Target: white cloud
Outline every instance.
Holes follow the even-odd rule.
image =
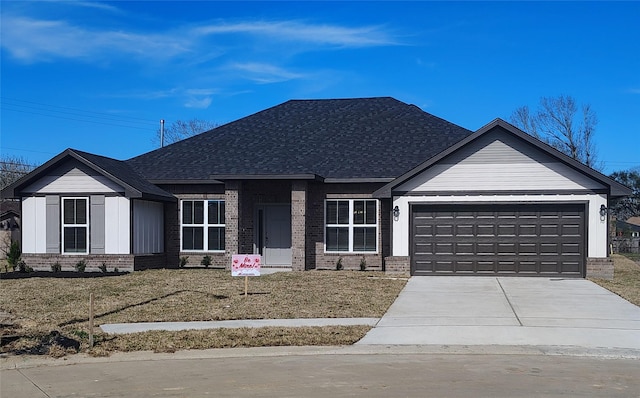
[[[115,55],[130,55],[155,58],[170,57],[190,51],[188,46],[180,40],[168,35],[156,34],[140,34],[123,31],[109,31],[91,30],[78,26],[74,26],[65,21],[55,20],[40,20],[23,17],[3,16],[3,39],[1,44],[12,56],[25,62],[49,61],[58,58],[79,58],[96,59],[111,58]]]
[[[212,101],[212,97],[204,97],[206,98],[195,99],[197,98],[192,98],[187,100],[184,105],[187,108],[205,109],[208,108]]]
[[[292,21],[260,22],[244,22],[232,24],[223,23],[203,26],[194,30],[196,34],[206,35],[239,33],[250,34],[262,37],[266,36],[283,41],[291,41],[340,46],[345,47],[362,47],[399,44],[392,37],[378,26],[358,27],[354,28],[332,25],[308,24]]]
[[[277,66],[263,63],[237,63],[229,66],[228,68],[241,72],[243,78],[262,84],[274,83],[303,78],[305,75],[287,70]]]
[[[95,24],[81,24],[69,19],[40,19],[6,11],[2,16],[3,38],[0,45],[14,57],[24,62],[31,63],[60,59],[80,59],[94,62],[132,56],[147,60],[169,59],[186,54],[190,56],[185,62],[205,63],[224,54],[219,46],[225,46],[230,53],[237,49],[247,50],[247,40],[244,36],[241,44],[230,42],[227,36],[212,44],[210,38],[215,35],[248,35],[255,40],[261,40],[261,48],[264,48],[264,39],[268,40],[276,52],[286,49],[281,42],[299,43],[298,51],[303,50],[305,43],[317,50],[318,46],[339,47],[366,47],[398,44],[385,30],[377,26],[351,27],[323,24],[308,24],[292,21],[222,23],[196,26],[192,25],[175,26],[170,30],[146,32],[130,27],[118,29],[99,27]],[[102,3],[82,2],[63,2],[62,4],[101,9],[120,12],[117,8]]]

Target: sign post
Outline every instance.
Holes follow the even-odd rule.
[[[232,276],[245,276],[245,297],[249,296],[248,295],[248,276],[260,276],[261,260],[261,255],[238,254],[240,255],[233,255],[232,258],[231,271],[232,269]]]

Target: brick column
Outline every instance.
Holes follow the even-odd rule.
[[[306,253],[306,217],[307,181],[293,181],[291,187],[291,221],[292,243],[292,269],[302,271],[306,269],[305,255]]]
[[[231,255],[238,254],[239,246],[239,224],[241,210],[240,206],[241,186],[241,181],[227,181],[225,184],[225,252],[226,262],[225,267],[230,270],[231,260]]]

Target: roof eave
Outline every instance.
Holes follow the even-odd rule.
[[[301,180],[324,181],[324,178],[318,175],[314,174],[222,174],[220,175],[212,175],[209,177],[213,180],[225,181],[228,180]]]

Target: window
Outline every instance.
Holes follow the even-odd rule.
[[[377,200],[327,200],[325,203],[325,246],[327,252],[377,252]]]
[[[225,202],[221,200],[182,200],[182,250],[207,251],[225,251]]]
[[[88,198],[63,198],[62,221],[63,247],[63,253],[87,253],[88,251]]]

